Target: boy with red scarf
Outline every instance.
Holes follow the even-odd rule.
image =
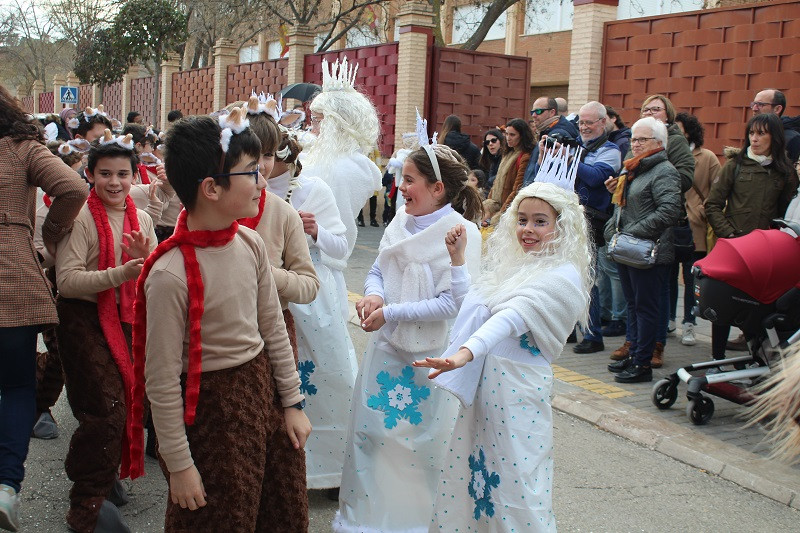
[[[108,131],[105,139],[89,151],[86,176],[93,186],[87,203],[77,217],[71,234],[57,246],[56,269],[60,297],[57,302],[60,323],[56,330],[69,403],[79,424],[72,437],[65,463],[66,473],[73,482],[67,521],[70,528],[80,533],[98,531],[129,531],[116,506],[128,502],[117,476],[125,440],[126,406],[130,406],[133,376],[130,348],[130,339],[136,280],[145,259],[157,244],[152,221],[149,215],[137,209],[128,195],[138,161],[129,138],[112,137]]]
[[[162,243],[145,263],[138,285],[133,344],[135,379],[133,412],[129,418],[130,454],[123,462],[122,476],[138,477],[143,474],[142,408],[145,384],[158,440],[158,455],[170,489],[164,531],[306,531],[309,523],[303,446],[312,427],[302,410],[304,400],[265,244],[256,232],[237,223],[238,219],[257,216],[261,192],[267,184],[258,167],[261,145],[239,107],[217,121],[209,117],[190,117],[174,124],[166,136],[166,175],[185,208],[179,217],[173,236]]]

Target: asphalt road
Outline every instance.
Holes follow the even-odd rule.
[[[554,505],[560,531],[574,532],[603,531],[799,531],[800,512],[724,480],[613,435],[557,411],[554,416],[555,432],[555,468]],[[61,427],[62,437],[51,441],[32,440],[23,492],[21,519],[23,532],[67,532],[64,518],[68,504],[69,481],[63,471],[63,461],[68,447],[69,437],[76,424],[63,394],[53,412]],[[148,458],[146,464],[147,476],[130,484],[131,503],[121,509],[134,533],[161,532],[167,493],[166,483],[155,461]],[[382,228],[365,228],[360,231],[359,242],[346,274],[348,286],[352,292],[360,291],[365,274],[374,260]],[[311,532],[328,532],[337,504],[326,499],[320,491],[311,491],[310,496]],[[351,325],[351,334],[358,352],[362,354],[367,336]]]

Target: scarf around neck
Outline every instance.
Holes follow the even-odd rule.
[[[267,195],[267,189],[262,189],[260,197],[258,207],[258,212],[256,216],[248,218],[243,218],[238,220],[239,224],[254,230],[259,224],[264,212],[266,199]]]
[[[595,139],[588,141],[585,144],[581,138],[581,143],[583,144],[584,150],[581,155],[581,162],[583,162],[587,155],[591,152],[595,151],[601,147],[607,142],[609,138],[608,133],[604,131],[600,136]]]
[[[143,411],[146,330],[147,320],[146,298],[144,284],[155,262],[171,249],[178,247],[183,254],[188,292],[189,345],[184,414],[185,425],[194,425],[199,395],[202,367],[201,322],[204,311],[204,286],[195,248],[220,247],[230,243],[238,232],[239,224],[235,222],[225,229],[214,231],[190,231],[187,226],[187,214],[185,210],[179,215],[174,234],[158,246],[145,262],[137,283],[137,293],[134,308],[133,341],[134,377],[133,400],[129,405],[127,424],[129,446],[123,449],[123,457],[120,477],[134,479],[144,474]]]
[[[624,170],[618,177],[617,187],[612,196],[612,203],[621,207],[626,206],[626,200],[625,191],[627,184],[636,177],[636,171],[643,159],[655,154],[664,150],[662,146],[624,161],[623,164]]]
[[[119,308],[117,304],[116,292],[113,287],[97,293],[97,307],[99,322],[110,351],[122,378],[126,405],[130,405],[133,391],[133,369],[128,344],[122,329],[122,322],[131,323],[133,319],[133,304],[135,296],[135,280],[129,280],[119,286]],[[115,242],[105,206],[94,188],[90,192],[87,204],[97,230],[99,251],[98,260],[98,272],[116,267],[115,250]],[[125,200],[123,229],[123,233],[140,230],[136,206],[131,197],[127,196]],[[130,258],[123,250],[120,264],[125,264]],[[123,450],[127,446],[129,435],[123,434]]]
[[[772,160],[771,156],[767,155],[757,155],[753,153],[751,146],[748,146],[746,153],[747,157],[758,163],[762,166],[767,166],[771,164]]]

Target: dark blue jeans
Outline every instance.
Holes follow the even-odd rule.
[[[630,355],[635,363],[644,366],[650,366],[659,325],[661,301],[667,279],[668,266],[658,265],[650,269],[638,269],[618,264],[618,269],[623,290],[627,301],[628,331],[628,339],[631,343],[630,350]]]
[[[19,492],[24,475],[24,463],[27,457],[30,438],[34,423],[36,404],[36,351],[38,326],[0,328],[0,484],[6,484]]]
[[[601,316],[602,310],[598,286],[596,282],[591,289],[590,293],[589,316],[589,322],[588,327],[584,326],[581,327],[585,339],[591,341],[603,343]],[[597,272],[598,266],[597,255],[595,255],[594,267]]]
[[[693,311],[695,304],[694,286],[693,277],[691,270],[695,262],[705,257],[706,251],[694,251],[691,260],[680,263],[674,262],[671,267],[670,278],[670,319],[676,320],[677,312],[677,305],[679,286],[678,287],[679,265],[682,272],[682,276],[684,283],[684,311],[682,323],[688,323],[696,325],[696,321]]]

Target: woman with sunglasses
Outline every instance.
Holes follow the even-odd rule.
[[[507,123],[505,136],[508,150],[501,160],[496,178],[490,191],[487,202],[491,205],[483,207],[497,208],[498,212],[493,219],[493,224],[499,219],[499,215],[511,202],[522,185],[524,174],[530,160],[535,143],[532,131],[527,122],[521,119],[512,119]]]
[[[487,179],[485,187],[487,190],[492,187],[498,171],[501,159],[507,150],[504,133],[499,129],[495,128],[487,131],[484,135],[482,152],[479,161],[479,168],[483,170],[487,175]]]

